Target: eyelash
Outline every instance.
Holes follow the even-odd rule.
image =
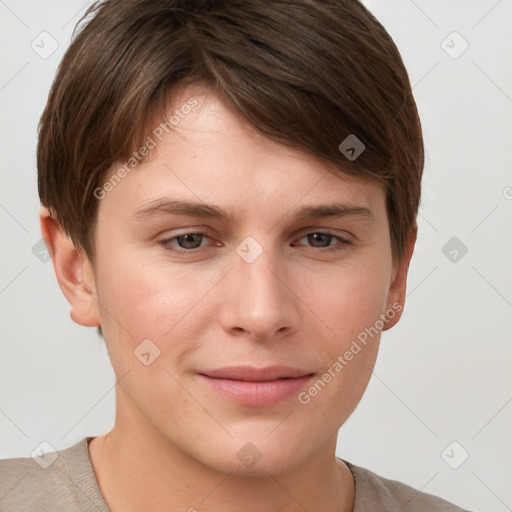
[[[179,254],[193,254],[204,248],[200,247],[192,249],[185,249],[174,246],[170,249],[171,242],[187,235],[198,235],[209,238],[205,232],[200,231],[196,232],[190,232],[181,234],[158,242],[167,250]],[[307,237],[308,235],[319,234],[326,235],[338,240],[339,244],[332,246],[327,246],[327,248],[318,248],[320,253],[328,253],[341,251],[346,249],[352,242],[339,236],[328,232],[320,231],[312,231],[303,235],[300,239]]]

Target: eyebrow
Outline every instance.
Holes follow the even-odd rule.
[[[146,220],[150,218],[168,215],[179,215],[193,217],[212,218],[228,222],[232,222],[233,216],[221,207],[204,203],[178,200],[173,200],[166,198],[160,198],[151,201],[138,210],[133,215],[134,219],[140,221]],[[352,204],[338,203],[330,204],[306,206],[288,212],[298,220],[312,220],[321,218],[344,217],[351,216],[371,221],[375,220],[373,212],[367,207]]]

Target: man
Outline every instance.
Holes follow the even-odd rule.
[[[377,475],[334,456],[338,431],[361,399],[374,368],[381,333],[397,323],[403,311],[408,267],[414,248],[423,163],[421,127],[407,74],[395,45],[378,21],[357,1],[198,1],[110,0],[94,5],[63,59],[41,121],[38,155],[41,230],[49,249],[60,286],[71,306],[71,318],[80,325],[97,327],[104,338],[116,376],[116,418],[113,430],[61,451],[55,464],[41,470],[30,458],[1,461],[4,510],[219,511],[461,511],[453,504]]]

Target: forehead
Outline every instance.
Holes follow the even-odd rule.
[[[210,89],[199,85],[177,90],[167,110],[166,119],[172,122],[172,129],[161,129],[161,119],[154,115],[151,123],[159,136],[151,135],[151,148],[143,161],[132,166],[127,162],[118,162],[111,171],[110,178],[123,163],[128,170],[102,202],[102,207],[116,203],[116,207],[134,211],[151,202],[166,197],[174,199],[186,199],[202,202],[229,203],[231,209],[248,212],[251,207],[262,212],[287,208],[300,203],[307,204],[320,200],[324,203],[341,202],[374,210],[382,207],[384,192],[382,185],[372,180],[355,178],[338,170],[334,174],[326,162],[304,151],[280,144],[264,136],[233,112],[219,96]]]

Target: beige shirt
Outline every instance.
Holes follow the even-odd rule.
[[[52,462],[51,454],[45,454],[41,461],[42,465],[53,462],[44,469],[31,458],[17,458],[0,460],[0,512],[110,512],[108,507],[101,493],[92,467],[87,444],[91,437],[87,437],[71,447],[57,452],[57,458]],[[383,478],[368,470],[344,461],[351,471],[355,482],[355,504],[353,512],[468,512],[433,495],[423,493],[399,482]]]

